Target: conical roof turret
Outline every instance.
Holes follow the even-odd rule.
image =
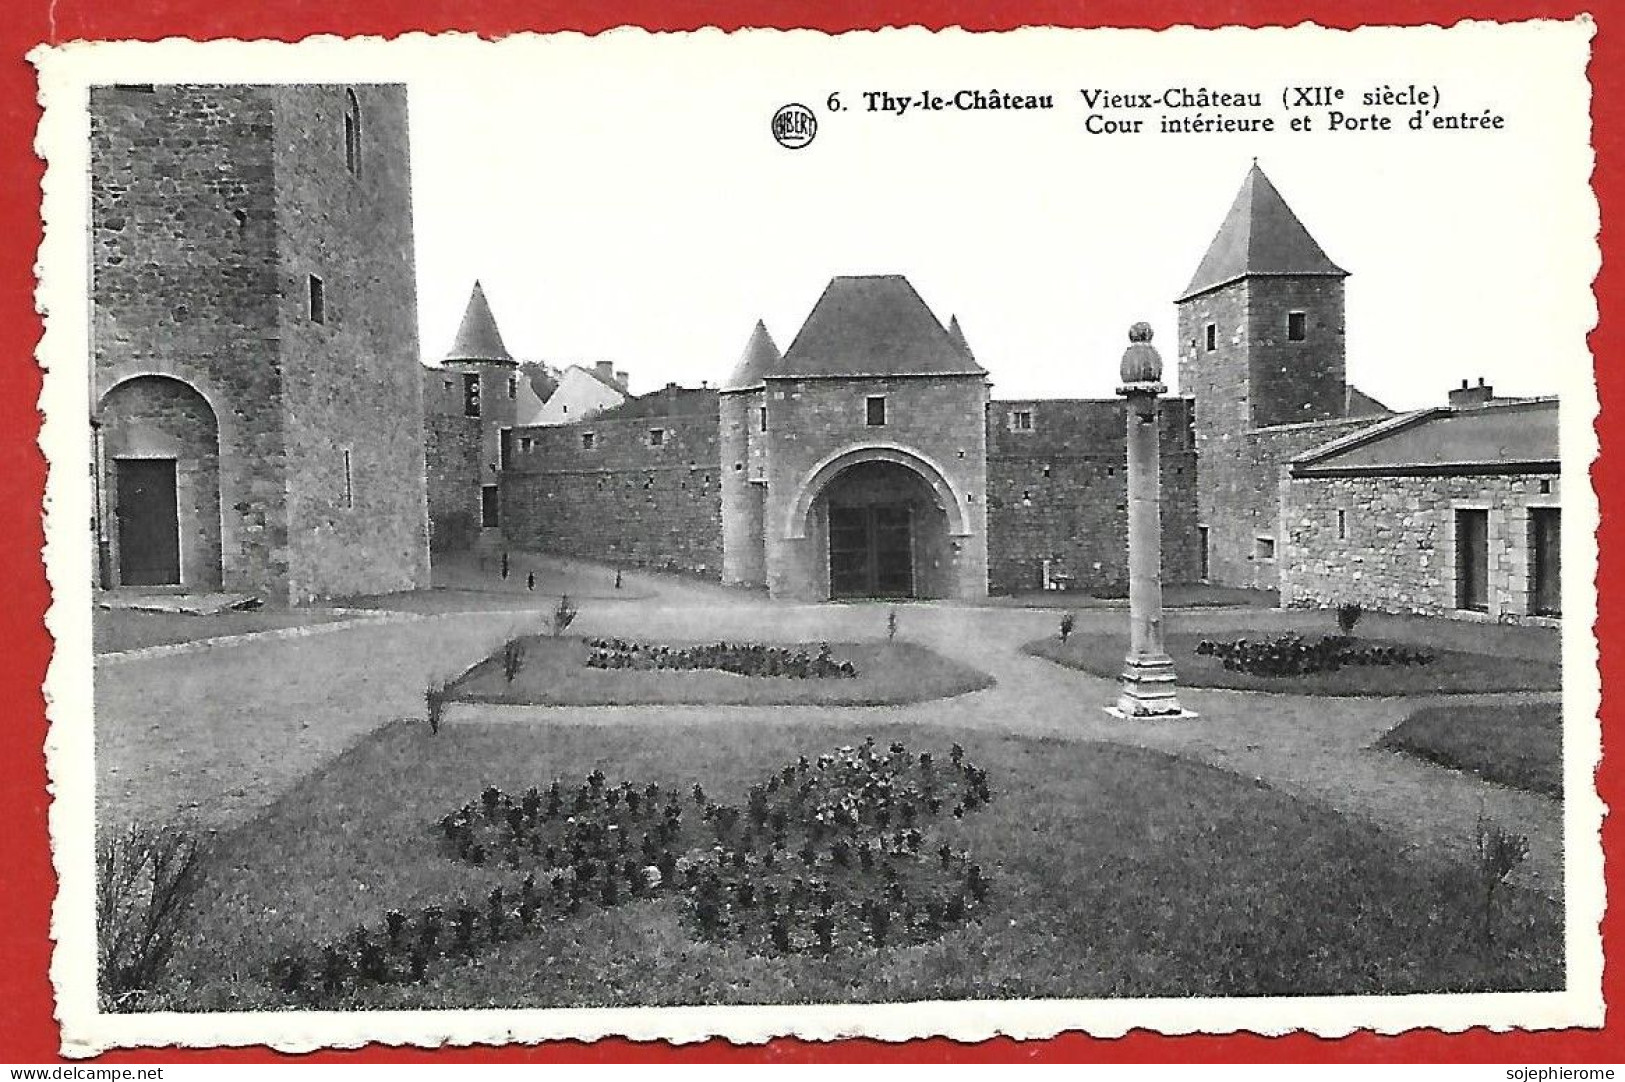
[[[781,361],[781,354],[762,321],[758,320],[742,355],[735,368],[721,389],[727,391],[752,389],[764,386],[764,377]]]
[[[968,359],[974,362],[975,358],[973,353],[969,346],[956,315],[952,315],[947,330],[949,338],[964,355]]]
[[[480,362],[516,364],[503,341],[480,282],[476,280],[452,347],[444,359],[448,362]]]
[[[1248,173],[1235,200],[1189,285],[1178,298],[1180,302],[1250,276],[1346,277],[1348,273],[1333,263],[1299,220],[1255,161]]]

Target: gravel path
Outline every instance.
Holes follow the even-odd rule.
[[[540,715],[553,722],[645,726],[698,725],[719,717],[758,716],[764,724],[793,724],[799,719],[848,720],[857,729],[881,719],[1150,747],[1211,764],[1374,822],[1405,845],[1450,860],[1470,859],[1480,814],[1529,837],[1531,851],[1518,880],[1556,895],[1562,888],[1562,804],[1370,747],[1428,698],[1378,699],[1308,697],[1187,689],[1180,698],[1199,718],[1153,723],[1116,719],[1102,709],[1115,699],[1114,683],[1019,653],[1021,643],[1054,632],[1053,612],[940,604],[898,605],[900,634],[994,675],[998,686],[950,700],[887,708],[612,707],[547,709]],[[459,672],[515,633],[542,627],[542,612],[506,611],[434,615],[362,624],[298,638],[256,637],[195,651],[99,662],[96,675],[99,821],[105,824],[189,815],[216,827],[247,820],[301,778],[397,716],[422,716],[422,691],[430,679]],[[882,637],[889,605],[774,605],[748,593],[629,572],[626,585],[651,598],[626,604],[585,606],[573,632],[652,638],[852,639]],[[447,722],[537,720],[524,709],[458,706]],[[1118,627],[1120,613],[1083,612],[1076,635]],[[1501,650],[1547,649],[1500,635]],[[1234,615],[1244,621],[1261,615],[1255,610]]]

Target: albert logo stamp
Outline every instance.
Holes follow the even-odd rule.
[[[773,137],[780,145],[792,150],[804,148],[812,142],[816,135],[818,127],[816,117],[807,106],[797,103],[792,103],[780,107],[773,116],[771,123]]]

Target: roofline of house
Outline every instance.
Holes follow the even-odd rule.
[[[866,374],[854,373],[809,374],[801,375],[784,372],[777,372],[763,377],[764,381],[779,380],[799,382],[825,380],[905,379],[966,378],[978,378],[991,383],[990,374],[984,369],[973,370],[925,372],[903,372]]]
[[[1499,460],[1492,462],[1451,462],[1331,467],[1317,467],[1310,463],[1293,462],[1291,466],[1292,479],[1330,478],[1374,476],[1409,477],[1457,476],[1495,476],[1519,474],[1560,474],[1560,459],[1544,459],[1540,460]]]

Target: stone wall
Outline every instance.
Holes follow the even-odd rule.
[[[457,413],[431,412],[425,414],[424,426],[431,551],[434,555],[471,550],[480,534],[482,472],[481,468],[482,436],[480,419],[464,417],[459,409]]]
[[[1052,582],[1076,590],[1108,595],[1124,592],[1127,586],[1125,405],[1119,400],[1025,400],[991,402],[987,410],[989,581],[994,593],[1025,592],[1044,588],[1044,562],[1049,561]],[[1163,574],[1168,581],[1192,582],[1198,575],[1195,511],[1196,470],[1188,399],[1172,398],[1161,402],[1160,478],[1162,501]]]
[[[1355,601],[1369,610],[1489,619],[1517,623],[1551,623],[1551,618],[1530,615],[1531,564],[1529,508],[1560,506],[1560,485],[1556,475],[1521,474],[1498,476],[1361,476],[1293,478],[1281,481],[1283,512],[1292,558],[1282,571],[1282,604],[1322,607]],[[1456,607],[1455,512],[1459,509],[1487,509],[1489,540],[1488,613],[1465,612]]]
[[[226,589],[282,596],[289,567],[282,413],[283,368],[276,332],[279,291],[272,146],[273,112],[270,96],[255,87],[161,87],[151,88],[96,87],[90,93],[92,381],[98,408],[122,381],[146,375],[167,375],[198,390],[219,424],[220,580]],[[102,485],[101,532],[111,539],[110,485]]]
[[[1350,430],[1332,425],[1316,431],[1316,423],[1339,421],[1346,405],[1342,280],[1331,278],[1281,277],[1248,279],[1204,293],[1178,305],[1179,389],[1195,402],[1195,450],[1198,458],[1197,523],[1206,530],[1208,582],[1231,586],[1275,589],[1279,562],[1277,475],[1281,461]],[[1293,310],[1306,313],[1306,340],[1288,341],[1288,316]],[[1273,560],[1261,537],[1276,542]],[[1214,349],[1207,349],[1207,328],[1214,330]]]
[[[279,255],[280,328],[285,376],[284,405],[290,549],[289,596],[295,602],[336,595],[389,592],[428,585],[428,538],[420,371],[405,87],[303,85],[274,88],[276,197]],[[359,111],[359,155],[354,172],[347,166],[344,136],[346,110]],[[319,320],[312,311],[311,276],[320,278],[323,298]]]
[[[708,391],[709,411],[670,415],[653,414],[616,419],[599,417],[580,424],[515,428],[510,435],[508,465],[501,478],[502,514],[507,542],[515,547],[659,569],[686,571],[720,579],[722,568],[722,522],[716,394]]]

